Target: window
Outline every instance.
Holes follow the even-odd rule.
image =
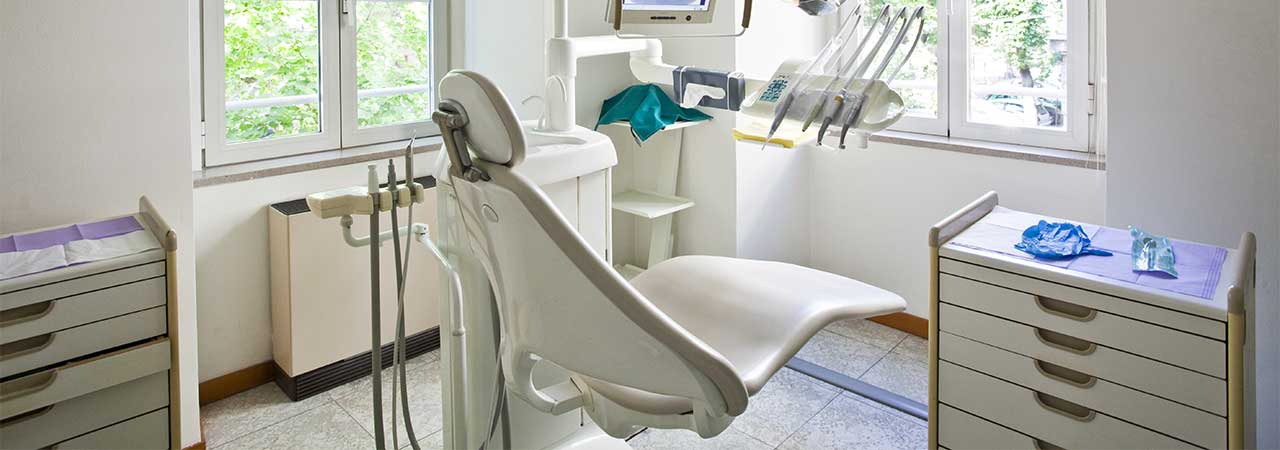
[[[1088,151],[1091,121],[1090,0],[872,0],[867,3],[874,15],[886,2],[896,7],[926,5],[926,38],[892,85],[903,95],[910,112],[894,129],[961,138],[1073,150]]]
[[[447,68],[444,0],[204,0],[204,73],[205,165],[211,166],[404,140],[415,134],[422,136],[438,134],[438,129],[429,119],[434,106],[433,86]]]

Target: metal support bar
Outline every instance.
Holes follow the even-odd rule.
[[[928,421],[928,411],[925,405],[900,395],[856,379],[797,357],[790,360],[786,366],[789,368],[837,387],[923,420]]]

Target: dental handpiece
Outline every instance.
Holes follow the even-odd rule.
[[[892,81],[906,64],[913,54],[921,39],[925,22],[923,18],[924,7],[922,6],[916,9],[899,32],[880,66],[862,90],[858,97],[857,102],[843,126],[841,132],[839,146],[843,150],[846,146],[846,138],[850,129],[855,126],[863,112],[867,96],[874,81],[879,79],[888,66],[902,41],[913,24],[917,24],[917,34],[912,44],[899,65],[885,81],[886,84]]]
[[[886,18],[891,9],[890,5],[886,5],[881,11],[874,21],[871,22],[866,33],[865,33],[849,59],[836,73],[836,76],[831,79],[820,93],[821,97],[810,110],[806,115],[804,123],[802,127],[802,131],[806,131],[820,113],[829,100],[830,93],[839,81],[840,75],[853,68],[857,61],[859,56],[880,22]]]
[[[862,103],[862,97],[872,80],[879,76],[879,71],[871,78],[858,96],[849,97],[849,90],[853,88],[854,83],[862,77],[880,53],[881,48],[900,20],[904,22],[904,29],[907,22],[907,8],[904,7],[887,23],[876,44],[870,51],[867,56],[850,75],[837,97],[844,101],[838,101],[824,118],[823,124],[818,133],[819,143],[823,140],[831,123],[840,117],[847,105],[852,102],[855,108]],[[881,64],[881,68],[890,60],[902,36],[900,32],[885,58],[885,62]]]
[[[803,92],[803,87],[810,79],[813,71],[820,65],[827,69],[832,65],[839,63],[839,55],[842,54],[856,31],[857,25],[861,23],[863,5],[859,4],[845,19],[844,23],[836,35],[819,53],[800,74],[793,86],[775,109],[775,116],[764,141],[765,148],[780,128],[796,98]]]

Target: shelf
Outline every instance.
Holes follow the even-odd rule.
[[[669,125],[659,132],[671,131],[700,125],[711,122],[708,120],[704,120],[702,121],[682,121]],[[624,121],[620,122],[616,122],[605,125],[607,126],[617,126],[627,128],[631,128],[630,122]]]
[[[631,190],[613,195],[613,209],[648,219],[653,219],[671,214],[694,206],[694,201],[685,198],[654,193],[646,191]]]
[[[626,280],[630,280],[637,276],[646,270],[630,264],[625,264],[623,265],[615,266],[615,270],[619,272]]]

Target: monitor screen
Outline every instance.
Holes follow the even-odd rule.
[[[623,0],[623,9],[630,11],[688,11],[695,12],[708,11],[710,0]]]

